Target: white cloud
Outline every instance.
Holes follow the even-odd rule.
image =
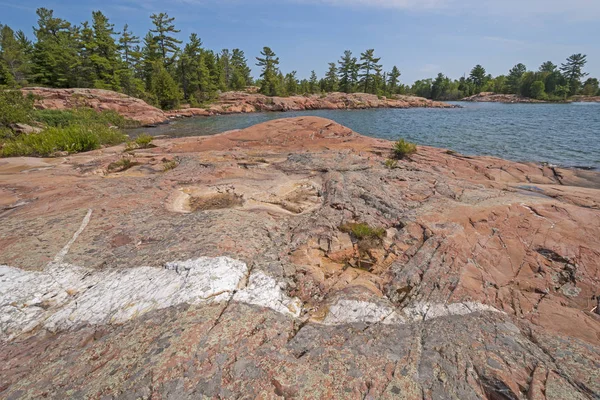
[[[326,4],[343,7],[354,6],[376,8],[383,8],[418,11],[436,11],[455,14],[493,15],[499,15],[515,17],[536,15],[543,16],[548,16],[552,15],[566,18],[589,19],[600,17],[600,0],[572,0],[568,1],[560,0],[290,0],[299,3]]]

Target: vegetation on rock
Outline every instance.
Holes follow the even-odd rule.
[[[51,156],[63,153],[74,153],[93,150],[101,147],[123,143],[128,138],[119,128],[135,126],[135,123],[124,118],[114,111],[107,111],[99,112],[89,109],[57,110],[34,110],[32,96],[24,96],[18,91],[0,91],[0,155],[4,157],[23,156]],[[41,125],[45,127],[38,133],[20,134],[13,128],[16,123]]]
[[[414,144],[403,139],[399,139],[399,140],[395,142],[393,148],[393,152],[394,158],[398,159],[402,159],[413,154],[417,152],[417,146]]]

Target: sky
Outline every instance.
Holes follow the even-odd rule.
[[[295,70],[300,78],[308,77],[313,69],[322,77],[330,62],[338,61],[345,49],[357,55],[372,47],[388,72],[395,64],[401,70],[403,83],[436,76],[440,72],[453,78],[467,75],[473,66],[481,63],[491,75],[505,74],[514,65],[520,62],[535,71],[543,61],[551,60],[558,65],[573,53],[585,53],[588,57],[587,71],[591,76],[600,77],[600,0],[254,0],[19,0],[0,0],[0,22],[33,36],[32,28],[38,19],[34,11],[39,7],[52,8],[57,16],[78,24],[91,18],[91,11],[102,10],[119,31],[126,22],[138,36],[143,37],[151,26],[150,14],[164,11],[174,18],[179,38],[184,41],[193,31],[201,37],[206,47],[214,50],[238,48],[244,50],[256,76],[259,72],[254,62],[263,46],[270,46],[280,58],[280,68],[285,73]]]

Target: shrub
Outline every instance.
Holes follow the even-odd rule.
[[[131,128],[139,126],[138,121],[129,120],[112,110],[108,110],[99,112],[89,108],[78,108],[70,110],[36,110],[33,115],[34,119],[48,126],[55,127],[64,127],[75,124],[83,124],[87,125],[94,124],[100,124],[110,126],[115,126],[121,128]]]
[[[66,127],[51,127],[46,129],[40,133],[34,134],[23,135],[7,140],[2,148],[1,154],[3,157],[24,156],[40,156],[42,157],[51,156],[59,152],[75,153],[89,151],[97,149],[103,145],[113,145],[121,143],[125,140],[126,136],[119,131],[102,125],[89,126],[79,125],[71,125]]]
[[[2,156],[6,157],[17,156],[51,156],[58,152],[65,152],[72,153],[88,151],[96,149],[100,147],[101,143],[98,135],[93,132],[90,128],[82,126],[70,126],[66,128],[49,128],[38,134],[21,135],[13,139],[6,142],[2,148]]]
[[[393,150],[394,157],[397,159],[402,159],[413,154],[417,152],[417,146],[413,143],[408,142],[403,139],[399,139],[394,145]]]
[[[375,239],[382,239],[385,235],[387,231],[383,228],[374,228],[365,223],[348,223],[341,226],[340,230],[353,236],[356,240]]]
[[[151,142],[153,141],[153,137],[147,134],[142,134],[135,139],[135,142],[138,147],[143,149],[151,147]]]
[[[398,164],[397,160],[391,159],[387,159],[385,162],[385,167],[389,169],[394,169],[398,168]]]
[[[33,96],[24,96],[20,91],[14,90],[0,90],[0,126],[7,126],[14,123],[29,123],[32,121],[32,117],[34,100]]]

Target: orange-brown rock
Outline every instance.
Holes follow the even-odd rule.
[[[481,92],[481,93],[468,97],[462,99],[461,101],[474,102],[488,102],[511,103],[545,103],[545,101],[541,100],[534,99],[514,94],[501,94],[490,92]]]
[[[216,102],[206,109],[192,109],[171,111],[167,113],[170,117],[205,115],[263,112],[275,112],[332,109],[357,109],[380,108],[412,108],[416,107],[439,108],[452,108],[452,105],[445,103],[412,96],[396,96],[392,98],[380,97],[370,94],[356,93],[352,94],[340,93],[332,93],[321,95],[278,97],[268,97],[257,93],[235,92],[227,92],[220,95]]]
[[[0,338],[0,396],[8,398],[225,398],[540,399],[591,399],[600,397],[600,316],[594,312],[600,293],[600,178],[598,172],[560,169],[487,157],[472,157],[421,145],[411,158],[387,164],[393,143],[360,135],[345,127],[323,118],[307,117],[272,121],[246,129],[208,137],[155,140],[156,148],[131,152],[132,168],[110,173],[107,165],[124,157],[122,146],[56,159],[0,159],[0,288],[12,276],[21,277],[15,292],[31,286],[31,272],[44,270],[48,278],[26,301],[0,303],[4,316],[26,319],[37,312],[45,318],[13,339]],[[226,302],[170,302],[168,307],[157,307],[163,300],[177,298],[194,278],[193,269],[174,262],[221,255],[245,262],[249,270]],[[289,298],[297,298],[303,306],[298,314],[237,295],[260,285],[256,273],[273,278],[268,290],[286,292],[277,301],[290,308]],[[77,318],[92,317],[116,299],[120,281],[136,282],[103,324],[74,324]],[[358,235],[344,226],[354,223],[367,223],[376,234]],[[164,295],[165,276],[180,274],[182,283]],[[82,271],[78,281],[64,279],[64,270]],[[54,304],[60,298],[72,306],[68,313]],[[62,314],[64,329],[49,325]],[[3,316],[0,326],[10,328],[13,320]],[[0,299],[10,299],[11,293],[0,293]],[[94,281],[74,289],[78,282]]]
[[[161,123],[167,120],[165,113],[161,110],[148,104],[142,100],[109,90],[93,89],[66,89],[38,88],[34,87],[21,89],[24,94],[32,94],[37,98],[36,107],[42,109],[71,109],[77,107],[88,107],[99,111],[108,110],[112,110],[129,119],[137,121],[143,125],[151,125]]]

